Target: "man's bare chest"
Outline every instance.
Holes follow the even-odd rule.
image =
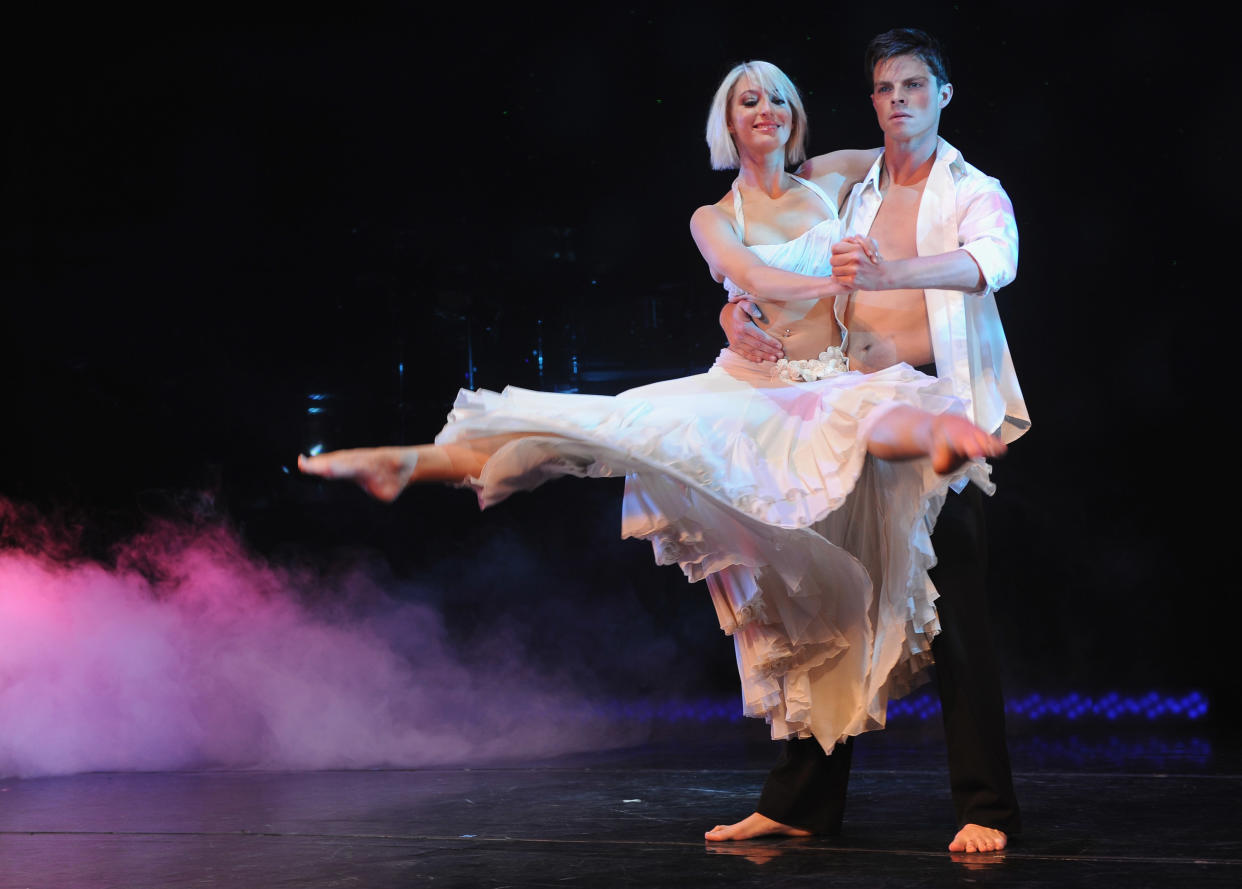
[[[919,208],[926,179],[912,186],[890,185],[886,190],[868,234],[878,242],[882,259],[893,260],[910,258],[917,255],[917,222]]]

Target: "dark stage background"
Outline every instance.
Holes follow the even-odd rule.
[[[732,691],[737,679],[703,591],[652,565],[646,544],[616,540],[620,481],[557,483],[479,516],[470,493],[426,488],[384,507],[349,487],[317,484],[288,472],[299,450],[427,440],[441,425],[457,387],[514,385],[605,393],[706,368],[724,341],[715,320],[721,298],[687,234],[690,213],[727,190],[731,174],[711,171],[701,130],[718,79],[738,60],[761,57],[783,66],[805,93],[813,152],[879,143],[860,64],[868,37],[893,25],[922,25],[946,41],[957,91],[941,131],[971,162],[999,178],[1014,201],[1023,240],[1018,280],[998,296],[1034,427],[995,468],[1000,491],[991,503],[995,613],[1011,691],[1208,691],[1218,728],[1236,716],[1223,646],[1234,612],[1227,524],[1209,518],[1210,506],[1232,507],[1231,424],[1213,400],[1229,345],[1214,305],[1232,303],[1234,285],[1206,277],[1224,253],[1211,227],[1237,206],[1216,183],[1227,160],[1218,131],[1236,119],[1236,98],[1214,72],[1229,52],[1204,46],[1215,24],[1183,4],[1156,12],[1065,4],[839,4],[819,12],[621,4],[562,9],[443,6],[428,13],[374,5],[330,21],[249,10],[171,25],[156,20],[42,21],[7,33],[2,245],[4,273],[0,497],[39,511],[97,559],[154,518],[230,524],[259,556],[322,566],[362,559],[401,590],[434,599],[464,644],[483,626],[506,626],[530,655],[612,693]]]

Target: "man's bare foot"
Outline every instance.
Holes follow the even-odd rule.
[[[800,837],[812,836],[810,831],[781,823],[762,815],[756,811],[746,818],[731,825],[718,825],[704,834],[707,841],[732,841],[749,839],[762,836],[777,835]]]
[[[930,418],[927,430],[927,449],[936,473],[946,474],[955,470],[969,460],[976,458],[999,457],[1007,451],[1007,446],[998,438],[986,432],[965,418],[955,414],[940,414]]]
[[[997,829],[984,827],[973,823],[968,823],[960,829],[948,847],[949,852],[967,852],[971,853],[986,852],[996,852],[1004,849],[1007,844],[1007,836],[1004,832]]]
[[[763,865],[785,854],[789,849],[789,844],[795,841],[790,840],[779,843],[715,843],[709,842],[705,843],[705,851],[711,854],[719,854],[739,856],[756,865]]]
[[[377,499],[387,502],[395,500],[409,482],[414,473],[418,455],[413,447],[379,447],[336,451],[314,456],[298,455],[298,468],[304,473],[331,479],[351,479]]]

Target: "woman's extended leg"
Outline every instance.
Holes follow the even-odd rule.
[[[512,433],[473,439],[442,445],[396,446],[342,450],[314,456],[298,456],[298,467],[302,472],[327,478],[352,480],[378,500],[393,501],[408,485],[424,483],[458,484],[471,477],[478,477],[490,456],[506,442],[535,433]],[[876,422],[868,442],[868,452],[881,459],[900,460],[930,457],[937,473],[951,472],[970,458],[999,456],[1007,450],[1004,444],[963,417],[951,414],[932,414],[910,406],[900,405],[890,409]]]
[[[386,502],[394,501],[408,485],[424,483],[458,484],[472,477],[478,477],[490,456],[504,444],[529,433],[514,433],[467,440],[459,443],[348,449],[312,456],[298,455],[298,468],[304,473],[331,479],[350,479],[376,498]]]

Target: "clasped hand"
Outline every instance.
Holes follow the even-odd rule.
[[[763,319],[763,313],[755,303],[753,295],[745,292],[734,292],[729,297],[729,304],[722,310],[720,321],[728,339],[731,350],[752,361],[775,361],[784,355],[782,343],[753,323],[753,319]],[[842,292],[858,289],[887,289],[876,286],[882,261],[877,242],[870,237],[852,236],[831,245],[832,278],[841,284]]]
[[[831,248],[831,264],[834,278],[853,290],[879,290],[890,289],[883,279],[883,261],[879,253],[878,243],[871,237],[851,236],[833,244]]]

